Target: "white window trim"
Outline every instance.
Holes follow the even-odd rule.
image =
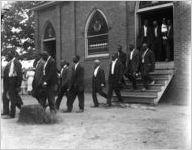
[[[101,13],[105,20],[107,24],[108,27],[108,21],[104,13],[99,9],[94,9],[89,16],[86,22],[84,35],[85,39],[85,58],[89,58],[100,57],[104,57],[109,56],[109,53],[101,54],[88,55],[88,35],[87,34],[90,22],[92,18],[96,11],[99,11]]]

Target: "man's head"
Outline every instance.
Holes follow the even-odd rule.
[[[49,55],[47,51],[43,51],[41,54],[42,59],[45,61],[48,59]]]
[[[166,24],[166,18],[164,18],[163,17],[162,24]]]
[[[15,57],[15,51],[14,50],[10,50],[7,54],[6,59],[9,61]]]
[[[155,28],[158,24],[156,20],[153,21],[153,25]]]
[[[147,26],[148,26],[148,20],[146,18],[144,21],[144,25]]]
[[[122,52],[122,46],[120,45],[119,44],[117,50],[118,48],[118,52]]]
[[[98,59],[97,59],[95,60],[94,61],[94,68],[98,67],[101,63],[102,62]]]
[[[169,20],[171,19],[167,20],[167,25],[171,25],[171,20]]]
[[[112,57],[112,61],[113,61],[118,58],[118,54],[117,53],[113,53],[115,54],[112,54],[111,59]]]
[[[129,49],[131,52],[134,48],[134,45],[133,44],[129,44]]]
[[[73,57],[73,61],[75,64],[79,62],[80,58],[81,57],[77,55]]]
[[[146,50],[148,48],[148,44],[147,43],[143,43],[142,46],[143,50]]]

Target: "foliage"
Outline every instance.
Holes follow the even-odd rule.
[[[35,21],[33,12],[30,9],[40,1],[16,1],[11,3],[10,2],[10,7],[7,9],[10,9],[3,14],[2,23],[1,39],[2,47],[2,55],[5,55],[7,52],[9,47],[10,48],[15,50],[17,49],[21,49],[20,54],[25,53],[24,55],[29,58],[26,59],[31,59],[30,57],[32,56],[34,49],[35,46],[34,41],[34,35]]]

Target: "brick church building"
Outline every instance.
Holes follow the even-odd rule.
[[[122,1],[47,1],[45,2],[41,2],[31,10],[35,11],[36,21],[36,30],[35,37],[36,49],[41,51],[45,50],[49,51],[56,60],[58,69],[60,68],[60,61],[64,59],[72,63],[72,56],[77,54],[81,57],[81,61],[85,69],[85,76],[86,82],[90,81],[93,71],[93,60],[99,58],[102,62],[102,66],[104,69],[107,77],[109,68],[110,56],[112,53],[117,52],[117,47],[119,44],[123,46],[123,51],[127,53],[129,44],[133,44],[138,47],[138,40],[139,30],[146,18],[151,26],[153,20],[157,20],[160,25],[163,18],[171,20],[173,27],[173,50],[171,51],[172,57],[171,62],[157,62],[157,66],[164,66],[161,68],[174,69],[174,74],[169,83],[164,90],[167,96],[171,97],[171,99],[178,99],[179,104],[184,102],[189,98],[190,84],[189,86],[191,51],[191,3],[188,1]]]

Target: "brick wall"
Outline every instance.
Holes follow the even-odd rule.
[[[190,2],[180,1],[176,1],[178,2],[174,2],[174,23],[173,21],[174,29],[174,60],[176,71],[175,77],[174,78],[167,93],[167,97],[171,100],[172,103],[181,104],[185,104],[190,101],[188,100],[190,99],[189,94],[190,90],[189,83],[190,71],[191,71],[189,67],[191,63],[191,12],[191,6]]]

